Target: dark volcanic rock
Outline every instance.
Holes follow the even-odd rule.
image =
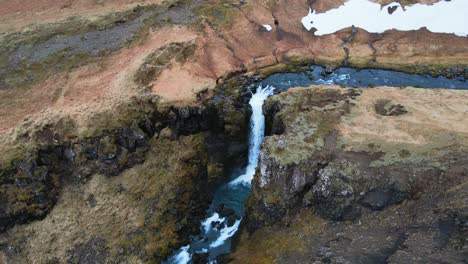
[[[386,9],[388,9],[388,13],[391,14],[393,14],[398,8],[397,4],[396,6],[390,6]]]
[[[384,189],[378,189],[371,191],[367,193],[362,201],[362,204],[374,210],[381,210],[390,205],[399,203],[405,199],[409,196],[408,192],[399,189],[392,186],[390,186]]]
[[[318,172],[318,179],[310,191],[304,195],[304,201],[313,206],[320,212],[327,217],[334,220],[355,219],[360,216],[360,207],[356,202],[359,198],[358,194],[361,188],[358,186],[357,181],[360,176],[360,172],[353,163],[345,162],[332,162]]]
[[[239,217],[235,215],[232,215],[227,219],[226,224],[229,228],[230,227],[234,225],[235,223],[239,218]]]
[[[194,264],[203,264],[208,263],[208,259],[209,255],[208,253],[197,253],[192,256],[192,260]]]
[[[379,114],[385,116],[397,116],[405,114],[408,112],[405,107],[399,104],[393,104],[390,100],[384,99],[379,99],[375,105],[375,111]]]
[[[73,139],[73,142],[64,142],[61,136],[48,127],[38,134],[44,145],[30,159],[15,162],[0,171],[0,233],[16,224],[20,224],[45,217],[55,203],[64,183],[85,183],[94,173],[99,173],[109,176],[117,176],[124,170],[144,162],[145,154],[149,147],[151,138],[165,127],[171,131],[171,139],[176,140],[181,136],[194,134],[204,131],[212,131],[206,138],[206,143],[213,166],[209,172],[210,184],[215,184],[221,180],[222,172],[225,164],[245,159],[243,152],[246,146],[243,133],[247,133],[247,130],[238,131],[234,133],[224,125],[230,121],[226,114],[217,115],[227,107],[239,117],[235,120],[237,129],[240,122],[248,122],[246,106],[240,103],[238,107],[233,106],[236,99],[232,95],[232,101],[219,105],[208,103],[204,106],[196,107],[168,108],[158,111],[152,102],[138,102],[145,113],[140,120],[130,120],[128,127],[117,128],[110,131],[106,130],[100,135],[92,138]]]
[[[336,136],[332,129],[326,130],[320,127],[328,127],[338,120],[340,116],[349,110],[349,99],[356,96],[356,91],[348,89],[345,93],[335,90],[324,90],[311,96],[302,94],[296,96],[303,96],[302,100],[292,101],[268,100],[265,106],[266,119],[274,124],[272,128],[267,126],[267,130],[285,133],[272,135],[268,143],[264,145],[260,157],[260,170],[254,180],[253,192],[247,203],[247,210],[255,210],[256,214],[248,214],[246,222],[250,228],[269,223],[273,223],[284,217],[290,208],[302,203],[309,204],[318,204],[318,197],[312,203],[307,199],[303,200],[304,195],[310,191],[312,187],[319,179],[319,172],[332,160]],[[306,123],[320,131],[321,135],[314,135],[311,129],[298,137],[292,138],[286,137],[290,129],[294,131],[303,127]],[[301,141],[306,140],[313,142],[319,139],[324,141],[324,148],[316,147],[299,148],[293,152],[289,152],[291,145],[301,144],[306,147]],[[296,124],[292,119],[296,112],[283,111],[289,103],[294,104],[291,109],[300,109],[312,116],[306,120],[299,117]],[[324,108],[328,108],[326,112],[320,112]],[[292,121],[294,127],[288,127]],[[274,127],[280,125],[280,129]]]
[[[216,207],[215,212],[219,214],[223,211],[224,207],[224,204],[222,203],[220,204]]]
[[[67,264],[103,264],[106,262],[107,254],[107,248],[104,240],[100,239],[92,239],[85,243],[77,245],[73,249],[68,251],[68,257]]]
[[[268,100],[264,108],[270,126],[267,131],[275,131],[275,125],[280,125],[279,133],[269,133],[264,139],[260,156],[259,169],[252,184],[252,194],[247,201],[245,219],[246,225],[237,248],[228,258],[235,263],[268,257],[277,263],[463,263],[466,258],[467,247],[466,238],[468,234],[467,205],[468,146],[465,140],[466,131],[461,132],[447,124],[447,120],[458,122],[465,118],[451,107],[459,107],[455,102],[449,107],[441,107],[436,117],[428,106],[443,96],[448,101],[451,95],[443,95],[417,89],[406,89],[394,90],[378,88],[363,90],[361,94],[351,96],[349,89],[316,87],[307,89],[296,89],[274,96]],[[406,108],[387,99],[375,100],[386,96],[403,101],[411,111],[411,115],[404,115]],[[274,254],[266,253],[275,243]]]
[[[234,215],[235,213],[236,212],[232,209],[228,208],[223,210],[222,210],[220,214],[220,216],[224,218],[224,217],[228,217]]]

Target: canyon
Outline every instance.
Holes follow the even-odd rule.
[[[285,1],[236,0],[178,1],[37,1],[29,3],[7,0],[0,6],[0,253],[0,263],[275,263],[464,263],[468,253],[467,205],[468,149],[468,37],[459,34],[431,32],[429,27],[405,31],[392,29],[372,33],[353,25],[322,36],[300,23],[310,10],[319,15],[347,4],[346,0]],[[228,230],[235,225],[235,231],[219,243],[219,252],[189,251],[205,230]],[[253,116],[265,116],[265,131],[257,133],[256,147],[252,147]],[[230,197],[228,185],[246,173],[241,197]],[[417,4],[430,7],[440,2],[436,0],[400,1],[395,4],[403,10]],[[251,106],[259,87],[272,89],[263,105]],[[386,7],[393,2],[373,0],[371,4]],[[184,251],[185,260],[170,258]]]

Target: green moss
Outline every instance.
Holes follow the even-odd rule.
[[[89,124],[80,131],[79,137],[91,137],[99,135],[106,130],[112,130],[118,128],[131,126],[132,122],[142,120],[146,116],[151,116],[152,113],[158,109],[157,100],[156,98],[147,98],[143,100],[136,98],[132,98],[128,103],[115,106],[112,110],[95,113],[93,115],[90,119],[94,123]]]
[[[189,228],[191,224],[198,228],[198,219],[194,220],[194,214],[199,214],[198,210],[204,211],[203,207],[196,208],[192,203],[201,202],[201,189],[205,190],[208,183],[210,173],[218,174],[220,168],[214,164],[210,164],[206,147],[204,133],[179,138],[176,142],[163,138],[152,138],[150,150],[146,154],[144,163],[131,169],[124,173],[124,184],[129,193],[129,199],[138,205],[139,210],[143,210],[146,216],[143,225],[129,233],[126,238],[122,238],[118,243],[128,254],[138,256],[143,255],[148,256],[147,263],[159,263],[170,253],[170,249],[178,247],[184,238],[180,232],[181,227]]]
[[[407,158],[411,156],[411,155],[410,151],[406,150],[407,149],[403,149],[399,151],[399,156],[402,158]]]
[[[304,253],[309,250],[303,237],[312,235],[320,231],[325,221],[314,215],[309,209],[298,213],[297,221],[292,222],[290,226],[286,227],[282,226],[270,226],[261,228],[250,234],[244,230],[242,231],[238,245],[234,250],[227,258],[231,263],[276,263],[281,256],[293,253]]]
[[[109,136],[104,136],[100,141],[100,147],[104,154],[113,154],[117,153],[118,149],[117,145],[115,143],[113,138]]]
[[[147,10],[156,8],[153,4],[146,6],[120,12],[115,12],[92,20],[80,17],[71,17],[62,22],[50,24],[43,24],[34,27],[30,30],[25,32],[18,32],[7,35],[0,39],[0,78],[4,86],[9,87],[27,86],[35,82],[40,81],[54,73],[65,71],[83,64],[91,62],[97,59],[96,56],[86,53],[78,53],[65,49],[49,56],[46,60],[37,63],[25,62],[21,62],[17,65],[10,65],[8,59],[8,54],[13,50],[21,46],[31,46],[37,43],[43,42],[55,36],[73,36],[92,31],[99,31],[112,28],[122,21],[131,21],[135,19]],[[127,44],[144,36],[144,32],[147,32],[149,27],[154,25],[154,16],[150,17],[143,22],[139,30]],[[98,57],[107,55],[114,51],[111,50],[101,53]]]
[[[214,26],[218,28],[225,28],[231,26],[231,23],[234,16],[238,11],[233,5],[238,4],[238,1],[232,0],[210,0],[208,1],[202,1],[201,4],[194,8],[194,12],[198,17],[199,22],[197,24],[201,25],[200,21],[205,21]]]
[[[4,66],[5,68],[7,64],[8,65],[9,60],[8,53],[7,51],[2,51],[0,48],[0,71]]]
[[[172,43],[164,46],[160,48],[153,52],[145,58],[144,62],[137,71],[134,78],[135,82],[143,86],[147,86],[155,79],[156,79],[163,70],[168,67],[174,62],[184,63],[187,59],[193,55],[195,48],[195,44],[191,42],[187,42],[185,43]]]
[[[228,111],[225,113],[225,117],[224,122],[225,120],[224,129],[226,133],[226,134],[232,137],[241,137],[242,139],[242,135],[246,134],[245,119],[245,113],[238,111],[235,110],[237,109],[232,109],[232,111]]]
[[[92,61],[96,61],[98,59],[86,53],[69,53],[69,49],[64,49],[51,55],[44,61],[40,63],[34,63],[22,62],[15,67],[9,67],[2,75],[4,77],[3,82],[8,87],[22,87],[30,85],[36,82],[42,81],[51,74],[62,71],[66,71]]]
[[[279,187],[280,186],[273,185],[268,185],[263,187],[264,191],[263,194],[264,194],[263,198],[265,202],[268,206],[273,207],[277,205],[280,205],[284,203],[283,199],[284,195],[283,196],[282,191]]]
[[[266,108],[270,105],[276,105],[280,110],[276,115],[276,119],[280,119],[286,129],[284,135],[274,135],[266,139],[264,145],[270,156],[276,159],[279,163],[284,165],[291,164],[298,164],[302,161],[308,159],[324,146],[326,137],[331,133],[343,114],[347,112],[347,103],[341,97],[345,98],[340,90],[321,87],[316,89],[308,89],[298,90],[273,96],[268,99]],[[277,145],[280,140],[284,143]]]
[[[443,63],[416,63],[418,64],[385,63],[374,62],[370,63],[354,63],[352,59],[349,62],[351,67],[357,68],[380,69],[392,70],[402,72],[413,74],[439,76],[451,77],[456,76],[463,74],[463,69],[468,65],[453,63],[449,64]]]
[[[224,169],[223,165],[221,163],[217,163],[211,162],[208,165],[207,170],[209,182],[216,183],[221,179],[223,175]]]
[[[290,72],[302,72],[308,69],[307,65],[311,65],[309,61],[292,61],[289,63],[280,63],[260,69],[257,74],[260,78],[265,78],[269,76],[277,73]]]

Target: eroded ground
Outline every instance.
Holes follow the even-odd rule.
[[[204,3],[166,2],[161,5],[151,6],[149,2],[143,7],[104,14],[96,20],[78,16],[75,20],[65,21],[60,20],[50,24],[35,24],[34,29],[2,36],[1,68],[2,102],[0,111],[2,138],[15,133],[11,130],[22,123],[30,127],[53,115],[54,120],[69,117],[81,127],[93,120],[91,113],[104,112],[134,96],[159,96],[162,100],[174,103],[190,104],[196,102],[197,94],[214,88],[217,82],[228,74],[234,72],[246,71],[254,73],[263,68],[274,65],[265,74],[290,68],[291,64],[310,62],[339,65],[346,61],[352,66],[389,68],[417,72],[427,72],[450,75],[464,72],[467,59],[467,39],[451,35],[430,33],[424,30],[408,33],[389,31],[383,34],[369,34],[360,30],[354,33],[347,29],[319,38],[303,29],[300,20],[307,12],[308,6],[307,1],[243,2],[232,1],[222,2],[213,1]],[[159,78],[147,77],[155,80],[144,85],[135,83],[134,76],[145,59],[150,53],[167,44],[177,42],[194,42],[193,51],[186,60],[160,64]],[[272,32],[264,32],[262,28],[263,23],[275,26]],[[81,5],[73,4],[70,8],[80,14],[80,6],[89,7],[85,2]],[[122,31],[131,31],[132,38],[119,38]],[[117,3],[103,2],[103,10]],[[319,8],[323,1],[316,1],[313,6]],[[13,19],[1,24],[15,24]],[[6,7],[4,12],[15,13]],[[274,25],[275,17],[279,25]]]

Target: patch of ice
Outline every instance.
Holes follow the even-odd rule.
[[[380,4],[372,2],[368,0],[349,0],[341,6],[323,13],[318,14],[310,9],[308,15],[302,18],[302,24],[309,31],[313,28],[317,28],[316,35],[321,35],[333,33],[341,29],[353,26],[361,28],[369,32],[376,33],[380,33],[390,29],[395,29],[403,31],[417,30],[425,26],[430,32],[441,33],[453,33],[459,36],[467,36],[468,32],[468,0],[440,1],[431,5],[415,4],[404,8],[397,2],[381,7]],[[391,15],[387,8],[397,6],[395,11]]]

